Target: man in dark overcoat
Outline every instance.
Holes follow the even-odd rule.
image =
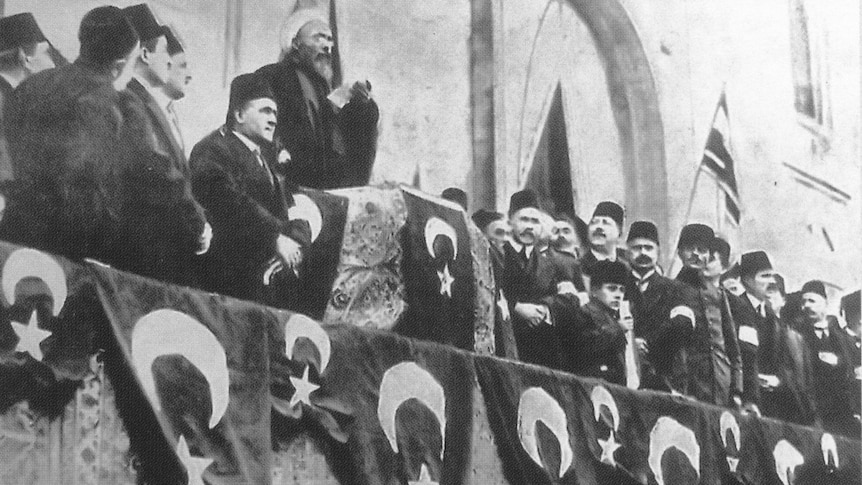
[[[806,283],[801,290],[802,300],[802,309],[805,321],[801,329],[807,350],[811,358],[811,371],[814,384],[810,394],[814,401],[818,418],[825,431],[858,439],[860,435],[860,423],[855,416],[860,414],[855,394],[860,383],[855,377],[854,367],[857,351],[852,338],[840,326],[836,317],[826,313],[827,301],[825,287],[821,281],[814,280]]]
[[[279,112],[275,138],[279,149],[277,157],[278,165],[286,178],[301,186],[326,189],[364,185],[368,184],[376,152],[378,109],[376,102],[371,98],[371,86],[367,81],[354,83],[348,93],[349,100],[342,107],[327,99],[333,89],[334,66],[333,61],[335,44],[328,20],[318,11],[311,9],[300,9],[289,18],[282,32],[282,58],[279,62],[261,67],[258,72],[269,80]]]
[[[75,258],[89,257],[111,262],[117,259],[114,245],[119,215],[118,173],[124,157],[130,156],[138,148],[124,141],[124,137],[143,132],[120,108],[122,91],[131,77],[133,64],[139,48],[138,36],[121,11],[114,7],[100,7],[91,11],[82,19],[79,31],[80,56],[74,63],[38,73],[21,83],[8,101],[6,109],[6,131],[14,174],[20,188],[10,201],[2,223],[2,236],[7,240]]]
[[[503,276],[499,282],[508,301],[519,357],[523,361],[561,370],[564,363],[559,334],[554,323],[557,311],[568,312],[579,305],[577,297],[571,294],[559,295],[561,287],[573,287],[575,283],[561,279],[562,272],[557,260],[548,249],[541,250],[536,246],[541,230],[541,214],[536,193],[529,189],[514,193],[510,201],[509,213],[512,230],[512,238],[504,244]]]
[[[277,110],[272,93],[265,79],[258,74],[244,74],[235,78],[231,84],[229,108],[225,125],[208,135],[193,147],[190,158],[194,193],[206,209],[213,225],[213,245],[205,259],[202,272],[207,289],[240,298],[262,301],[277,306],[284,306],[290,302],[266,301],[267,271],[280,268],[287,273],[297,270],[302,259],[302,249],[310,243],[310,230],[307,221],[288,219],[288,205],[292,200],[288,187],[284,187],[272,168],[272,141],[276,122]]]

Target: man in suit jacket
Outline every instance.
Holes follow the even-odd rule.
[[[675,345],[679,335],[691,328],[691,320],[678,317],[670,318],[672,310],[680,304],[680,294],[682,284],[659,274],[657,268],[660,246],[656,225],[648,221],[635,221],[630,227],[627,240],[628,256],[631,266],[631,271],[627,282],[626,297],[630,302],[634,323],[635,344],[639,353],[641,365],[641,387],[657,390],[670,391],[670,387],[667,381]]]
[[[240,298],[255,300],[282,307],[291,303],[272,299],[267,294],[267,270],[284,267],[285,274],[297,270],[302,259],[302,249],[310,243],[310,228],[305,220],[290,221],[288,217],[288,202],[292,200],[271,168],[272,141],[276,124],[277,109],[266,80],[257,74],[245,74],[237,77],[231,83],[230,101],[225,125],[207,136],[193,148],[190,158],[194,193],[207,210],[213,225],[213,245],[206,257],[203,272],[207,289]]]
[[[141,210],[125,216],[123,232],[128,234],[129,252],[135,255],[131,260],[137,262],[131,269],[138,273],[173,282],[188,285],[198,285],[195,276],[196,255],[202,254],[208,245],[211,237],[211,227],[203,217],[203,210],[192,196],[188,165],[180,140],[171,105],[172,99],[166,95],[163,89],[168,78],[171,59],[167,46],[166,28],[158,23],[149,7],[144,3],[123,9],[125,14],[140,36],[141,50],[135,65],[134,78],[128,83],[129,102],[145,113],[150,130],[148,134],[155,151],[163,159],[159,165],[151,168],[163,172],[174,181],[184,205],[193,206],[198,217],[192,217],[177,221],[179,227],[169,228],[165,225],[166,214],[155,211]],[[148,197],[148,184],[144,183],[140,196]],[[204,250],[194,249],[196,245],[203,246]],[[196,239],[201,242],[190,246]]]
[[[278,156],[279,166],[286,177],[298,185],[321,189],[329,189],[368,184],[376,152],[378,108],[371,96],[371,85],[367,82],[357,82],[350,88],[350,100],[339,109],[327,97],[333,89],[334,68],[332,63],[335,47],[331,29],[326,18],[315,9],[300,9],[289,17],[281,34],[282,58],[279,62],[261,67],[258,72],[265,76],[272,88],[279,111],[276,138],[280,150]]]
[[[740,278],[745,291],[732,306],[742,348],[745,377],[745,396],[759,406],[759,411],[766,416],[802,424],[814,424],[813,405],[810,400],[810,384],[806,378],[806,355],[793,351],[801,342],[801,335],[777,317],[768,302],[769,292],[774,282],[775,271],[767,254],[762,251],[752,251],[742,255],[740,259]]]
[[[839,325],[836,317],[826,314],[827,303],[825,287],[821,281],[814,280],[806,283],[801,290],[802,298],[802,308],[805,320],[805,324],[802,329],[807,349],[811,357],[811,369],[814,385],[812,391],[813,398],[816,404],[816,412],[825,431],[859,439],[860,434],[860,424],[855,415],[861,414],[854,394],[859,385],[854,372],[855,356],[858,352],[851,337]]]
[[[570,311],[578,306],[577,299],[574,295],[558,296],[560,286],[574,287],[573,282],[562,280],[562,272],[557,260],[547,249],[539,250],[536,244],[541,230],[539,206],[536,193],[531,190],[523,190],[512,195],[509,212],[513,238],[504,245],[504,261],[501,285],[508,301],[519,357],[523,361],[558,369],[562,368],[564,362],[559,334],[554,324],[556,313]]]

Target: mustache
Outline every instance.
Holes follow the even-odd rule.
[[[604,230],[599,228],[600,229],[596,229],[590,234],[593,236],[600,236],[604,237],[607,235],[606,234]]]
[[[638,255],[634,260],[635,263],[640,264],[645,264],[653,262],[653,260],[651,257],[644,255]]]

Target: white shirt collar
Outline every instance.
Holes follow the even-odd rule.
[[[748,292],[744,293],[748,299],[751,303],[752,305],[755,309],[759,309],[760,306],[763,302],[752,295]]]
[[[633,270],[632,269],[632,274],[638,282],[643,282],[649,279],[652,275],[656,273],[656,271],[654,268],[652,269],[642,276],[637,272]]]
[[[526,246],[519,243],[515,240],[511,238],[510,243],[516,252],[520,253],[522,248],[526,248],[526,253],[528,258],[530,257],[535,247],[535,245]]]
[[[595,250],[591,248],[590,251],[596,259],[598,261],[608,260],[609,261],[616,261],[616,252],[615,250],[608,254],[604,254],[596,252]]]
[[[153,98],[162,111],[167,115],[169,113],[168,108],[169,105],[173,100],[165,94],[161,88],[156,88],[147,80],[143,76],[137,76],[133,77],[142,85]]]
[[[233,134],[237,136],[249,149],[251,151],[255,153],[260,153],[260,146],[249,138],[243,134],[235,130],[231,130]]]

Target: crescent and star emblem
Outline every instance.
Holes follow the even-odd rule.
[[[776,473],[781,481],[785,485],[792,485],[795,480],[795,472],[798,467],[804,464],[805,461],[803,455],[790,443],[786,440],[780,440],[775,446],[773,452]]]
[[[568,422],[565,412],[557,401],[543,389],[538,387],[530,387],[521,394],[518,409],[518,436],[524,449],[535,463],[543,467],[542,460],[538,450],[538,442],[536,434],[536,424],[539,420],[550,429],[557,439],[560,447],[560,467],[557,473],[558,479],[562,477],[572,465],[574,455],[569,440]]]
[[[380,386],[378,408],[378,419],[394,453],[399,452],[396,436],[395,416],[400,405],[409,399],[415,399],[431,410],[438,420],[443,445],[445,449],[445,437],[446,417],[445,412],[446,400],[444,390],[437,380],[426,370],[420,367],[414,362],[401,362],[388,369],[384,374]],[[442,461],[444,449],[440,449],[440,457]]]
[[[306,220],[310,226],[311,234],[311,242],[316,241],[321,231],[323,223],[323,218],[320,210],[316,203],[306,194],[297,193],[293,195],[294,205],[288,209],[288,216],[291,220],[298,219]]]
[[[162,410],[152,370],[153,362],[161,355],[181,355],[198,368],[207,380],[212,401],[211,415],[209,423],[210,428],[216,427],[228,408],[230,382],[226,354],[221,344],[209,329],[187,314],[169,309],[160,309],[147,314],[138,320],[132,332],[132,359],[140,379],[142,387],[157,412]]]
[[[607,440],[597,439],[597,441],[602,450],[600,461],[611,466],[617,466],[614,456],[615,451],[622,446],[616,441],[615,436],[620,424],[619,410],[613,397],[607,389],[600,385],[593,388],[590,396],[594,409],[594,416],[597,423],[601,417],[601,406],[605,406],[609,411],[611,415],[612,423],[610,423],[611,429]]]
[[[700,447],[697,442],[694,432],[679,423],[674,419],[667,416],[662,416],[657,421],[650,433],[650,441],[648,463],[658,485],[665,485],[661,464],[664,453],[671,448],[676,448],[684,454],[700,478]]]
[[[440,294],[452,298],[452,286],[456,279],[451,274],[449,267],[449,263],[457,259],[458,249],[458,240],[456,230],[449,224],[443,220],[437,217],[430,217],[426,223],[424,232],[426,247],[429,255],[435,260],[438,256],[434,248],[434,241],[440,236],[448,238],[452,244],[453,250],[453,255],[451,259],[445,263],[442,270],[437,270],[437,274],[440,281]]]
[[[726,451],[729,444],[727,436],[728,431],[730,431],[733,437],[738,455],[741,447],[741,433],[739,425],[734,415],[728,411],[724,411],[720,418],[720,436],[725,449]],[[731,472],[736,473],[740,459],[738,457],[727,455],[726,458]]]
[[[15,291],[19,282],[27,278],[38,278],[46,284],[53,300],[52,311],[53,316],[58,316],[65,304],[68,294],[68,290],[65,273],[59,263],[52,257],[45,253],[29,248],[20,248],[11,253],[4,264],[0,281],[4,297],[10,305],[14,305],[16,300]],[[41,343],[53,333],[39,328],[36,310],[34,310],[28,323],[11,321],[11,327],[19,340],[14,351],[30,354],[36,361],[42,361],[44,355],[41,349]]]

